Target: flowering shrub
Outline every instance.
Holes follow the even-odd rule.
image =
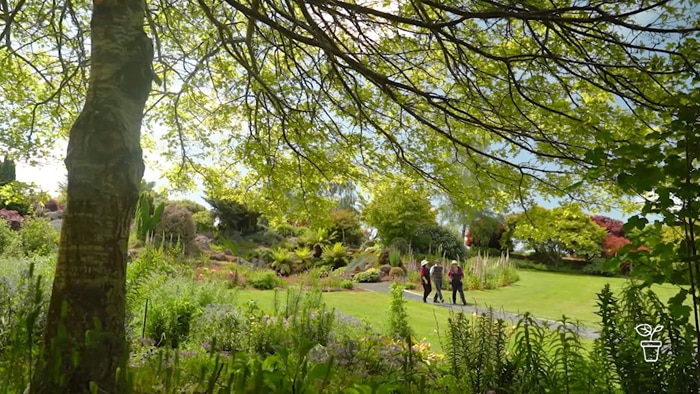
[[[353,276],[353,280],[360,282],[366,283],[373,282],[380,282],[380,271],[375,268],[371,268],[367,270],[359,273],[358,273]]]
[[[253,287],[257,289],[266,290],[270,290],[275,288],[280,287],[284,284],[283,280],[279,278],[275,272],[271,270],[255,271],[247,278],[247,282]]]

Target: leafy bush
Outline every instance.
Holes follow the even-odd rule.
[[[142,286],[142,296],[149,299],[149,307],[146,319],[146,334],[160,346],[178,347],[188,339],[193,321],[202,313],[202,308],[221,298],[225,291],[224,287],[216,283],[198,283],[181,277],[165,278],[159,278]]]
[[[331,224],[329,227],[329,232],[336,234],[333,240],[340,242],[351,247],[356,247],[360,246],[364,239],[364,235],[361,228],[359,217],[356,211],[347,209],[336,209],[331,211],[330,215],[331,219]]]
[[[294,261],[294,255],[289,251],[285,249],[281,248],[276,249],[272,250],[272,260],[271,266],[280,274],[286,276],[290,275],[292,272],[292,265]]]
[[[38,188],[35,184],[20,182],[15,180],[0,186],[0,208],[17,211],[20,215],[25,216],[29,215],[32,211],[32,206],[34,202],[45,201],[50,197]]]
[[[156,238],[159,242],[170,243],[174,243],[178,242],[183,245],[189,244],[196,235],[196,225],[191,212],[182,206],[174,204],[170,204],[165,207],[162,217],[155,230]]]
[[[509,285],[520,279],[507,254],[501,254],[498,258],[494,258],[487,255],[482,256],[480,255],[467,261],[465,265],[465,279],[464,283],[465,289],[472,290],[493,289]]]
[[[254,271],[247,279],[247,283],[251,285],[254,288],[262,290],[269,290],[273,289],[277,287],[283,287],[284,281],[280,279],[275,271],[270,270]]]
[[[610,277],[618,276],[620,271],[616,272],[604,269],[607,259],[603,258],[593,258],[590,263],[583,267],[582,272],[586,274]]]
[[[0,255],[20,255],[22,252],[21,247],[22,243],[18,231],[13,230],[10,226],[9,223],[4,220],[0,219]]]
[[[381,184],[375,188],[374,198],[365,206],[362,213],[364,221],[369,225],[377,229],[378,236],[387,243],[393,239],[400,237],[413,241],[418,228],[436,224],[436,214],[425,191],[408,180],[404,180],[391,185]]]
[[[372,268],[365,271],[358,273],[353,276],[353,280],[363,283],[379,282],[381,278],[380,277],[380,272],[377,268]]]
[[[571,204],[550,210],[537,206],[532,207],[526,215],[522,213],[513,218],[514,229],[512,234],[514,239],[522,240],[543,259],[551,263],[557,263],[562,256],[571,254],[589,259],[601,254],[601,245],[608,232],[593,222],[590,217],[582,212],[579,205]]]
[[[394,266],[390,269],[388,276],[392,279],[403,279],[405,276],[405,272],[402,267]]]
[[[247,206],[229,198],[210,198],[205,199],[213,208],[214,216],[219,219],[218,228],[223,234],[230,235],[237,233],[244,235],[255,233],[259,230],[258,221],[260,218],[261,214],[250,209]]]
[[[417,233],[414,247],[417,252],[427,254],[444,256],[449,259],[460,259],[466,256],[466,249],[461,239],[451,231],[439,225],[422,226]]]
[[[410,245],[408,241],[404,238],[400,237],[395,237],[397,238],[392,239],[390,243],[390,247],[396,250],[401,253],[405,253],[403,254],[409,253],[410,249]]]
[[[219,351],[234,352],[246,350],[247,344],[247,333],[248,323],[240,311],[232,305],[222,304],[213,304],[205,307],[202,314],[195,320],[192,329],[192,336],[196,338],[199,343],[210,351]]]
[[[247,236],[246,238],[256,243],[265,245],[270,246],[278,244],[284,240],[284,237],[278,233],[273,229],[265,229],[265,230],[254,233]]]
[[[156,342],[157,345],[162,346],[166,345],[176,348],[187,339],[190,331],[190,327],[192,322],[199,313],[199,309],[192,301],[179,297],[172,298],[162,298],[152,305],[149,312],[146,328],[147,335]]]
[[[255,248],[250,254],[250,258],[257,258],[265,262],[266,263],[271,263],[273,260],[272,249],[265,247]]]
[[[190,200],[185,199],[183,200],[178,200],[168,201],[168,204],[172,204],[180,206],[190,211],[193,215],[197,213],[207,211],[207,208],[201,204]]]
[[[398,267],[402,266],[401,256],[401,252],[398,250],[390,250],[388,256],[389,264],[393,267]]]
[[[204,210],[192,214],[196,225],[196,233],[214,233],[215,230],[214,217],[211,211]]]
[[[162,217],[165,209],[165,204],[161,203],[157,206],[154,205],[154,197],[147,193],[141,193],[135,211],[136,238],[143,242],[150,234],[154,232]]]
[[[346,266],[350,258],[347,248],[340,242],[337,242],[331,246],[324,246],[322,250],[323,250],[322,257],[324,264],[329,265],[334,269]]]
[[[275,227],[275,230],[281,235],[285,237],[298,237],[304,234],[307,228],[305,227],[296,227],[287,223],[283,223]]]
[[[340,284],[341,288],[351,290],[354,288],[354,284],[351,280],[345,279],[346,280],[342,280]]]
[[[38,219],[27,220],[18,231],[21,241],[22,248],[27,255],[39,255],[46,256],[57,252],[60,234],[55,228],[53,228],[48,220],[37,218]]]
[[[488,215],[481,215],[468,223],[467,246],[472,246],[485,248],[485,247],[498,249],[502,249],[501,239],[506,231],[505,219]]]

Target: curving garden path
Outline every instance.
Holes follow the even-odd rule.
[[[433,303],[430,300],[430,305],[451,309],[457,312],[474,313],[480,314],[483,313],[488,313],[488,309],[468,304],[464,306],[460,304],[454,305],[450,302],[440,303]],[[377,283],[358,283],[357,286],[363,290],[389,294],[391,289],[391,282],[379,282]],[[579,326],[577,332],[582,338],[595,339],[599,337],[600,332],[596,330],[587,327]],[[514,323],[521,319],[522,315],[494,310],[494,317],[502,319]],[[560,322],[547,319],[533,317],[535,320],[552,329],[562,325]],[[406,290],[404,290],[404,298],[413,301],[422,302],[422,294]],[[443,292],[446,298],[451,295],[451,292]]]

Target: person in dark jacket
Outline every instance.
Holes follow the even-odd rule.
[[[456,304],[456,297],[458,291],[460,294],[463,305],[467,305],[463,289],[463,285],[462,281],[465,275],[463,269],[459,266],[458,261],[452,260],[450,269],[448,273],[448,278],[450,279],[452,288],[452,298],[453,304]]]
[[[425,304],[427,301],[427,299],[432,290],[428,264],[430,263],[426,260],[423,260],[421,263],[420,273],[421,281],[424,290],[423,301]]]
[[[435,286],[435,290],[434,303],[440,302],[444,302],[444,298],[441,291],[443,276],[443,267],[439,260],[434,263],[434,265],[430,269],[430,275],[433,281]]]

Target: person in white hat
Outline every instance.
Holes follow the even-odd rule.
[[[428,265],[430,265],[428,261],[424,259],[421,263],[420,273],[421,281],[424,291],[423,298],[423,302],[427,304],[427,299],[431,292],[432,292],[430,276],[429,269]]]
[[[462,281],[465,275],[464,272],[456,260],[451,260],[451,267],[448,273],[448,278],[450,279],[452,288],[452,298],[453,304],[456,304],[456,297],[458,291],[460,294],[463,305],[467,305],[463,289],[463,285]]]

